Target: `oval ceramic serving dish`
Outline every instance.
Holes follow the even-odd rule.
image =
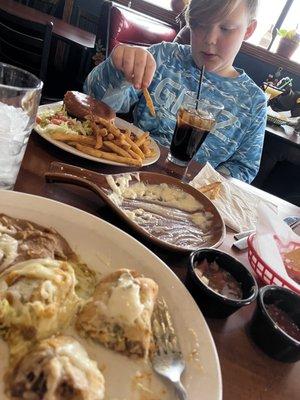
[[[107,175],[101,174],[81,168],[57,162],[53,162],[45,177],[48,182],[58,182],[74,184],[90,189],[99,196],[105,203],[134,229],[149,240],[158,245],[172,251],[190,252],[203,247],[218,247],[225,238],[225,226],[223,220],[218,211],[211,201],[199,191],[175,178],[163,174],[148,172],[139,172]],[[164,203],[147,198],[123,198],[122,204],[118,204],[115,198],[121,181],[125,179],[130,182],[129,187],[131,191],[132,184],[140,182],[148,188],[155,190],[162,185],[163,189],[172,190],[180,197],[186,197],[193,202],[193,210],[185,211],[173,204]],[[200,209],[196,209],[198,203]],[[169,191],[165,197],[169,195]]]

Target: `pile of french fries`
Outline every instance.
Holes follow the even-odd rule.
[[[145,132],[139,136],[136,135],[128,129],[124,130],[118,129],[114,123],[103,118],[92,115],[88,115],[86,118],[89,122],[92,129],[92,135],[87,136],[75,133],[65,133],[53,130],[49,133],[52,139],[65,142],[86,154],[99,158],[129,165],[138,166],[142,166],[144,160],[155,156],[155,151],[148,132]]]

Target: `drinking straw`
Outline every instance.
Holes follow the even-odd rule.
[[[205,65],[203,65],[201,69],[200,74],[198,88],[197,96],[197,100],[199,100],[199,98],[201,94],[203,78],[204,77]],[[199,103],[198,101],[197,106],[197,110],[198,109]]]

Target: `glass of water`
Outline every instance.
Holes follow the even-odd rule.
[[[27,145],[28,139],[34,124],[40,100],[43,82],[32,74],[26,71],[8,64],[0,63],[0,189],[13,189]]]

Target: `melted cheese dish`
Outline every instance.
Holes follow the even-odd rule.
[[[154,237],[165,243],[185,249],[194,250],[200,247],[204,247],[205,243],[209,242],[213,235],[213,225],[214,215],[210,211],[205,209],[204,205],[188,192],[176,186],[165,183],[155,184],[140,181],[139,173],[130,173],[119,176],[106,175],[106,180],[109,186],[106,190],[107,195],[112,202],[128,217],[154,238]]]
[[[158,290],[157,284],[151,279],[140,276],[137,272],[126,269],[122,269],[113,273],[102,279],[96,287],[93,298],[87,303],[79,314],[76,324],[78,330],[95,339],[107,347],[130,356],[147,357],[149,350],[152,335],[151,322],[151,318]]]
[[[5,339],[10,343],[11,349],[11,355],[20,352],[20,346],[27,341],[33,341],[45,338],[65,328],[70,322],[82,301],[75,292],[76,278],[74,270],[69,262],[49,259],[34,259],[18,263],[6,269],[0,276],[0,328]]]
[[[60,336],[44,340],[39,343],[15,365],[7,377],[6,384],[6,391],[12,400],[18,400],[22,399],[33,400],[103,400],[105,391],[104,386],[104,378],[97,366],[96,362],[91,360],[83,347],[75,339],[65,336]]]

